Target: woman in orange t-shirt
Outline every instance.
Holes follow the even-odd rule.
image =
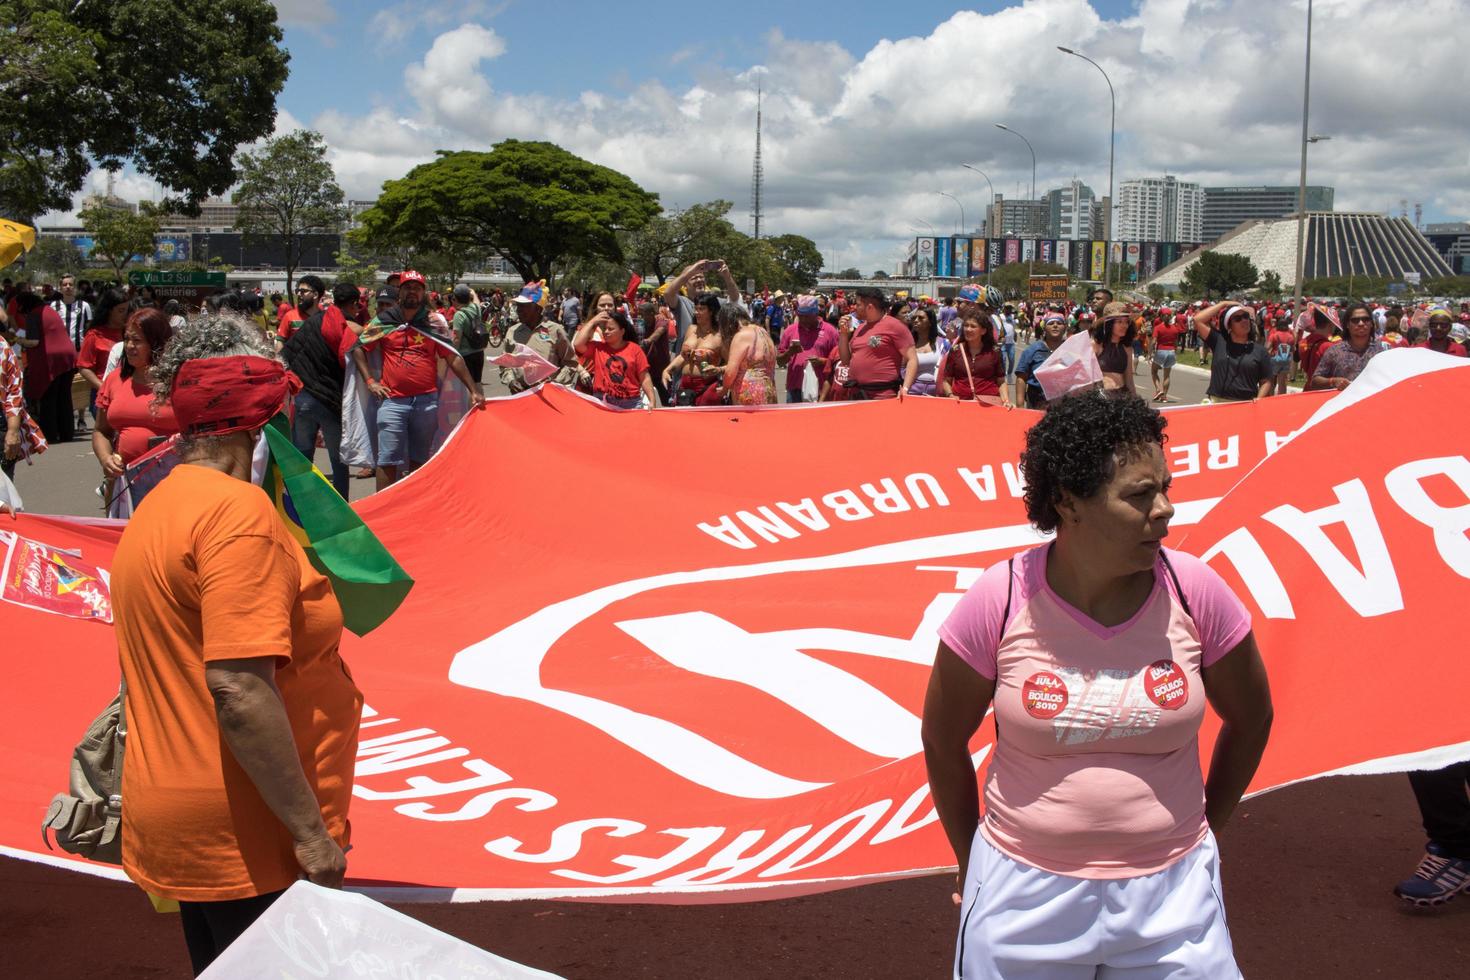
[[[262,427],[279,411],[289,390],[285,370],[251,323],[229,316],[208,313],[179,328],[156,361],[153,381],[160,400],[170,402],[180,427],[179,463],[138,508],[120,539],[112,571],[116,632],[124,681],[129,735],[123,787],[123,868],[149,894],[178,902],[191,962],[197,976],[298,877],[340,888],[351,834],[348,818],[362,698],[338,653],[343,619],[330,582],[312,567],[261,489],[250,482],[252,452]]]

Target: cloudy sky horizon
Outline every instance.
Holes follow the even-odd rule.
[[[906,243],[928,223],[944,234],[957,229],[960,210],[940,191],[959,197],[970,230],[980,223],[989,190],[966,163],[985,171],[1006,197],[1029,195],[1032,159],[1022,141],[993,127],[998,121],[1025,135],[1036,149],[1038,193],[1078,176],[1101,196],[1107,188],[1108,90],[1096,68],[1055,50],[1066,44],[1104,65],[1118,93],[1117,180],[1168,173],[1209,186],[1297,183],[1306,0],[1031,0],[958,8],[951,2],[796,4],[766,0],[703,7],[652,0],[634,8],[585,0],[449,0],[426,6],[395,0],[277,0],[292,72],[278,103],[277,131],[308,126],[325,134],[339,181],[350,198],[366,199],[439,149],[485,149],[505,138],[549,140],[632,177],[670,208],[721,198],[733,201],[732,220],[747,232],[757,79],[764,89],[765,232],[806,234],[837,267],[892,270]],[[1309,182],[1336,187],[1336,209],[1394,213],[1422,202],[1425,222],[1470,219],[1470,118],[1460,100],[1463,26],[1470,21],[1470,0],[1317,0],[1313,30],[1312,131],[1332,137],[1312,148]],[[158,196],[157,188],[127,172],[118,177],[118,193],[134,199]],[[87,192],[105,186],[105,176],[94,173]]]

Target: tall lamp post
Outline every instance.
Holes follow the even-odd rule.
[[[964,233],[965,223],[964,207],[957,197],[949,193],[940,191],[936,194],[946,197],[955,202],[959,209],[960,217],[960,234]]]
[[[993,209],[995,198],[993,184],[987,174],[972,165],[962,163],[962,167],[978,174],[985,179],[990,190],[989,204],[986,211],[987,217],[987,237],[994,238],[996,229],[990,227],[989,217],[993,215]],[[991,264],[987,259],[987,286],[991,285]]]
[[[1035,192],[1036,188],[1036,157],[1034,148],[1023,135],[1003,124],[995,123],[997,128],[1015,135],[1023,141],[1030,151],[1032,159],[1031,202],[1033,209],[1036,202]],[[1033,249],[1031,258],[1028,263],[1028,300],[1029,298],[1029,281],[1034,272],[1035,249]]]
[[[1104,231],[1106,240],[1111,241],[1111,218],[1114,190],[1115,127],[1116,119],[1116,102],[1115,93],[1109,77],[1104,69],[1090,58],[1070,48],[1058,46],[1059,51],[1079,58],[1096,67],[1103,76],[1109,88],[1111,106],[1110,127],[1109,174],[1107,217]],[[1104,284],[1110,283],[1110,245],[1104,252]]]
[[[1307,150],[1310,143],[1318,141],[1308,135],[1311,37],[1313,3],[1307,0],[1307,18],[1301,136],[1296,257],[1293,309],[1293,323],[1297,321],[1302,313],[1306,214],[1305,202],[1307,171]]]

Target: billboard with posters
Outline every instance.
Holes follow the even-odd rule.
[[[1131,242],[1126,245],[1125,253],[1127,262],[1132,268],[1129,281],[1134,282],[1138,281],[1139,271],[1139,267],[1141,259],[1141,244],[1137,242]]]
[[[1170,242],[1161,243],[1160,249],[1161,251],[1161,264],[1160,268],[1166,267],[1174,262],[1179,258],[1180,254],[1179,246],[1176,243]]]
[[[1115,266],[1121,264],[1124,258],[1124,242],[1111,242],[1109,246],[1109,264]]]
[[[1003,252],[1003,244],[1002,240],[993,238],[988,240],[988,268],[993,269],[999,267],[1004,263]]]
[[[1151,277],[1159,270],[1159,243],[1151,242],[1145,244],[1141,266],[1141,274],[1145,277]]]
[[[942,277],[949,277],[953,275],[952,252],[952,240],[948,238],[937,238],[935,242],[935,275]]]
[[[970,274],[969,249],[970,242],[968,238],[954,238],[953,243],[953,268],[952,275],[963,278]]]
[[[1040,253],[1038,257],[1042,262],[1050,263],[1054,261],[1054,250],[1055,242],[1052,240],[1042,240],[1040,243]]]
[[[931,237],[921,237],[916,240],[916,249],[915,276],[919,278],[931,278],[935,273],[935,239]]]
[[[1070,249],[1069,260],[1067,264],[1073,280],[1083,280],[1088,278],[1091,249],[1088,242],[1084,241],[1074,242]]]
[[[970,241],[970,274],[974,275],[986,272],[988,265],[988,259],[989,247],[986,238],[975,238]]]
[[[1019,240],[1014,238],[1005,240],[1005,261],[1007,264],[1014,263],[1020,260],[1020,252],[1021,244]]]
[[[1091,260],[1088,278],[1099,281],[1103,278],[1105,262],[1107,243],[1102,241],[1093,241],[1091,247]]]
[[[1034,260],[1035,250],[1035,241],[1030,239],[1021,240],[1020,260],[1028,262]]]
[[[1055,263],[1064,267],[1070,268],[1071,242],[1064,240],[1057,240],[1055,244],[1054,254],[1052,259]]]
[[[154,238],[154,261],[159,262],[185,262],[189,260],[191,251],[191,238],[187,236],[165,236],[161,235]]]

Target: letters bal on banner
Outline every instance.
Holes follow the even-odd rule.
[[[791,895],[932,872],[953,861],[928,796],[918,722],[938,625],[984,568],[1042,539],[1026,524],[1017,461],[1032,414],[940,399],[788,407],[619,413],[556,387],[501,400],[468,417],[422,473],[357,505],[359,513],[418,584],[395,615],[367,637],[343,636],[344,654],[367,698],[356,776],[350,879],[401,898],[635,897],[643,901],[727,901]],[[1166,455],[1178,513],[1169,543],[1206,557],[1248,604],[1270,672],[1278,720],[1253,793],[1328,773],[1416,768],[1470,755],[1470,724],[1464,711],[1425,708],[1444,692],[1470,690],[1470,666],[1449,610],[1470,604],[1470,444],[1455,426],[1402,424],[1467,403],[1470,372],[1414,350],[1381,355],[1348,391],[1170,411]],[[12,598],[0,603],[11,710],[0,714],[0,742],[9,757],[0,794],[0,847],[7,853],[93,871],[111,870],[44,851],[36,830],[45,801],[59,788],[76,735],[117,689],[117,656],[110,629],[82,604]],[[23,514],[3,548],[36,541],[102,584],[121,525]],[[576,503],[577,524],[548,554],[546,528],[503,505],[597,486],[596,502]],[[1032,709],[1049,713],[1067,689],[1037,677]],[[644,500],[662,495],[655,523],[606,501]],[[1150,697],[1165,708],[1178,696],[1162,663]],[[994,733],[988,721],[971,744],[976,766],[983,769]],[[763,461],[734,470],[707,465],[712,442],[726,458]],[[68,650],[63,684],[53,659],[35,652]],[[1382,669],[1412,649],[1412,668]],[[1215,728],[1207,721],[1200,752],[1207,758]],[[816,443],[820,453],[773,449]]]

